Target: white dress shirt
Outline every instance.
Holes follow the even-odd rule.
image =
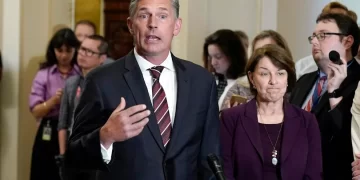
[[[168,56],[165,60],[160,66],[165,66],[160,76],[159,81],[165,92],[168,104],[170,116],[171,124],[173,127],[174,121],[176,108],[177,94],[177,83],[176,74],[170,51]],[[145,59],[137,53],[135,49],[134,50],[135,58],[138,63],[144,79],[148,92],[150,96],[149,98],[152,104],[152,86],[153,84],[151,75],[149,69],[156,66]],[[113,148],[113,144],[107,149],[101,144],[101,151],[104,162],[108,163],[111,161],[111,157]]]
[[[298,80],[302,75],[318,70],[317,64],[315,62],[312,55],[308,56],[307,56],[299,60],[295,63],[296,75]]]

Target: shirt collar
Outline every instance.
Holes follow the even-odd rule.
[[[134,53],[136,60],[138,62],[141,72],[149,71],[147,70],[153,67],[158,65],[155,65],[150,62],[138,54],[135,48],[134,49]],[[161,66],[165,66],[163,67],[169,70],[174,72],[175,70],[171,55],[170,50],[169,53],[167,57],[164,62],[159,65]]]
[[[78,75],[82,74],[78,65],[75,64],[72,69],[69,73],[70,75],[74,75],[78,74]],[[50,67],[50,72],[53,74],[57,72],[59,72],[58,69],[57,64],[54,64],[54,65]]]

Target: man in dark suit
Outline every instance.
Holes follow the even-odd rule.
[[[312,46],[312,53],[319,70],[305,75],[298,80],[290,98],[290,102],[314,113],[318,121],[322,138],[323,163],[324,171],[324,179],[327,180],[351,179],[352,175],[351,168],[351,163],[353,159],[350,130],[352,116],[350,110],[355,91],[360,75],[360,66],[354,59],[359,46],[360,32],[356,22],[347,16],[338,14],[323,14],[318,17],[316,27],[313,35],[309,37],[309,41]],[[339,65],[329,60],[329,52],[333,50],[338,51],[343,65]]]
[[[178,16],[179,10],[179,0],[131,0],[129,9],[131,14],[128,20],[129,31],[134,35],[135,49],[124,57],[115,62],[96,69],[89,73],[85,81],[85,87],[75,113],[75,122],[70,140],[66,159],[69,163],[82,168],[99,169],[107,172],[101,173],[98,179],[135,180],[184,180],[213,179],[213,175],[206,161],[206,156],[210,153],[219,154],[219,120],[215,79],[203,68],[192,63],[173,56],[170,52],[172,38],[179,33],[181,26],[181,20]]]

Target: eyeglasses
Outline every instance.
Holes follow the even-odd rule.
[[[314,34],[308,37],[308,40],[311,45],[312,43],[312,41],[315,36],[319,42],[320,41],[324,40],[327,35],[333,35],[346,36],[346,34],[338,33],[333,33],[327,32],[329,33],[326,32],[322,33]]]
[[[86,56],[90,57],[95,55],[99,55],[99,56],[107,53],[95,52],[87,48],[81,46],[78,50],[78,52]]]

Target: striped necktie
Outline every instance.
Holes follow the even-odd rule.
[[[319,100],[320,99],[324,84],[327,78],[328,77],[324,76],[322,77],[318,80],[316,85],[312,96],[307,103],[304,109],[309,112],[318,104]]]
[[[152,76],[153,84],[152,88],[152,92],[153,106],[159,128],[165,148],[170,140],[171,131],[172,129],[170,117],[168,105],[165,92],[161,85],[160,84],[159,79],[162,72],[164,68],[163,66],[157,66],[149,69]]]

